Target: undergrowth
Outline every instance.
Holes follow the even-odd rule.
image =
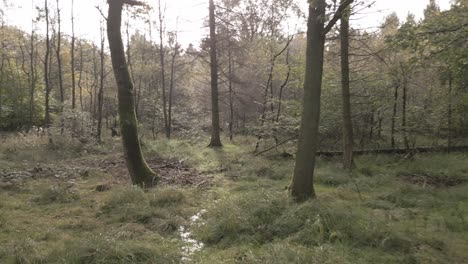
[[[356,167],[351,174],[342,170],[339,159],[318,159],[315,175],[317,199],[299,204],[292,202],[289,197],[289,186],[295,161],[277,156],[266,157],[252,155],[252,142],[244,138],[231,144],[227,141],[222,149],[206,148],[207,138],[196,142],[177,140],[144,141],[145,156],[149,159],[177,160],[212,178],[214,182],[207,188],[160,186],[146,191],[114,178],[105,171],[95,168],[73,180],[49,178],[45,180],[31,178],[19,187],[0,191],[0,263],[180,263],[183,257],[187,263],[452,263],[464,263],[468,257],[468,183],[468,156],[464,154],[418,154],[410,158],[398,155],[356,156]],[[82,145],[66,141],[71,139],[55,140],[54,145],[39,137],[21,143],[21,138],[8,139],[0,148],[0,164],[6,169],[25,170],[38,163],[88,164],[111,157],[120,149],[120,142],[108,139],[100,146]],[[178,233],[182,226],[190,229],[192,239],[203,242],[205,246],[188,259],[184,257],[182,247],[186,246]],[[96,186],[107,184],[112,188],[97,191]],[[194,215],[202,218],[195,224],[190,221]]]

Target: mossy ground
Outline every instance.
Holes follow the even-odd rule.
[[[198,224],[190,226],[193,238],[204,243],[205,247],[184,261],[188,263],[466,263],[468,256],[468,154],[419,154],[409,160],[399,156],[363,156],[357,158],[355,172],[350,176],[340,169],[339,160],[319,159],[316,180],[317,199],[300,204],[293,203],[287,194],[294,160],[252,156],[249,139],[238,139],[232,144],[226,141],[223,149],[206,148],[207,140],[200,143],[174,140],[144,141],[144,147],[147,159],[181,160],[211,182],[209,186],[161,186],[145,192],[128,184],[123,174],[118,177],[94,164],[116,157],[115,153],[120,151],[120,142],[109,140],[102,146],[81,146],[72,142],[51,146],[41,138],[31,139],[26,143],[17,138],[9,138],[0,147],[0,171],[20,171],[42,166],[79,168],[76,176],[46,175],[41,178],[32,178],[1,187],[0,192],[0,263],[180,263],[183,257],[183,242],[178,231],[180,226],[190,225],[190,217],[205,209]],[[96,191],[98,185],[111,185],[110,190]]]

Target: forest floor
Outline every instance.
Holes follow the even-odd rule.
[[[144,141],[144,149],[148,162],[161,176],[161,185],[146,192],[129,184],[119,140],[108,139],[104,145],[89,144],[85,145],[66,139],[55,139],[53,144],[49,144],[46,138],[31,136],[8,136],[0,142],[0,263],[258,263],[468,263],[468,154],[418,154],[410,158],[398,155],[361,156],[357,158],[355,171],[351,177],[341,170],[338,159],[319,159],[316,177],[318,199],[300,204],[291,203],[288,191],[294,161],[277,155],[268,158],[253,156],[247,139],[228,143],[221,149],[208,149],[205,138],[198,143],[174,140]]]

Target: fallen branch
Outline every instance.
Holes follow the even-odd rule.
[[[355,155],[379,154],[405,154],[409,152],[422,153],[437,152],[441,153],[446,152],[468,152],[468,146],[459,146],[455,147],[417,147],[409,149],[410,150],[404,149],[379,149],[359,150],[353,151],[354,156]],[[344,155],[342,151],[320,151],[316,154],[320,156],[332,157]]]
[[[272,147],[262,151],[255,154],[255,156],[258,156],[265,153],[270,151],[284,144],[297,138],[299,136],[297,135],[296,135],[292,137],[283,141]]]

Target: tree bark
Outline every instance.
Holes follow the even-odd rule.
[[[325,40],[324,27],[324,21],[326,6],[326,0],[309,1],[309,12],[307,37],[306,67],[304,89],[303,110],[299,140],[295,166],[291,189],[291,193],[294,199],[299,202],[315,197],[315,192],[313,183],[313,179],[315,163],[315,154],[317,149],[320,113],[320,102],[322,82],[324,47]]]
[[[72,109],[76,109],[76,91],[75,70],[75,38],[74,19],[75,21],[74,14],[74,0],[72,0],[71,3],[72,7],[71,8],[71,24],[72,28],[71,45],[71,50],[70,48],[71,54],[71,68],[72,88]]]
[[[172,55],[171,65],[170,82],[169,88],[168,109],[168,119],[167,138],[169,139],[171,138],[172,130],[172,113],[173,101],[173,97],[175,82],[175,65],[176,59],[178,52],[178,47],[177,38],[175,42],[174,52]]]
[[[399,88],[399,84],[396,84],[394,90],[394,100],[392,117],[391,122],[391,148],[396,148],[395,132],[396,128],[396,120],[398,103],[398,99],[399,93],[398,95]]]
[[[49,67],[50,45],[49,23],[49,17],[48,0],[44,0],[45,19],[46,21],[46,47],[44,63],[44,72],[45,94],[45,126],[46,128],[50,127],[51,122],[50,117],[50,93],[51,89],[49,81]]]
[[[322,83],[324,52],[325,38],[327,33],[333,26],[340,17],[342,12],[354,1],[346,0],[340,4],[338,10],[325,27],[324,21],[326,16],[326,0],[316,0],[314,1],[309,1],[309,15],[307,28],[307,40],[306,67],[304,87],[303,106],[303,111],[296,160],[291,188],[291,194],[296,202],[300,202],[315,197],[315,192],[313,182],[315,163],[315,157],[318,146],[318,138],[320,115],[320,102]]]
[[[81,41],[79,42],[80,46],[80,64],[79,77],[78,84],[79,90],[79,94],[80,100],[79,98],[80,104],[80,109],[82,112],[84,108],[83,104],[82,83],[81,85],[82,79],[83,70],[84,64],[83,66],[84,61],[83,56],[83,45]]]
[[[163,39],[164,31],[164,17],[163,12],[161,6],[161,2],[160,0],[158,1],[159,17],[159,21],[160,23],[159,28],[160,42],[159,49],[160,53],[161,77],[161,82],[163,110],[163,114],[165,129],[166,138],[170,139],[170,134],[168,122],[167,99],[166,91],[165,70],[165,55]]]
[[[59,2],[59,0],[56,0],[57,6],[57,24],[58,28],[57,33],[57,43],[56,52],[58,71],[59,84],[60,94],[60,99],[61,107],[60,105],[61,115],[61,134],[65,133],[64,132],[64,115],[63,117],[65,99],[64,96],[63,77],[62,70],[61,49],[61,17],[60,13],[61,13]]]
[[[402,101],[402,128],[404,143],[405,149],[409,150],[409,142],[407,132],[407,80],[405,75],[403,82],[403,87],[402,85],[403,90]]]
[[[349,19],[350,9],[348,8],[345,12],[341,19],[340,31],[341,49],[341,67],[342,89],[342,98],[343,108],[342,112],[343,122],[343,149],[344,153],[343,158],[343,165],[344,169],[348,170],[352,170],[353,166],[353,130],[351,109],[350,94],[350,85],[349,52]]]
[[[230,111],[229,120],[229,138],[231,142],[233,139],[233,133],[234,113],[234,104],[233,87],[233,83],[232,78],[233,80],[232,58],[232,55],[231,44],[229,40],[228,61],[228,69],[229,73],[228,79],[229,99],[229,107]]]
[[[453,74],[449,73],[448,88],[448,113],[447,120],[448,126],[448,130],[447,147],[449,153],[452,146],[452,103],[452,75]]]
[[[30,88],[29,115],[30,113],[29,119],[29,123],[30,129],[34,124],[34,117],[35,107],[34,100],[36,80],[35,57],[35,32],[34,28],[35,26],[35,22],[33,18],[31,22],[32,30],[31,28],[30,45],[30,50],[29,54],[30,62],[30,74],[29,72],[30,80]]]
[[[211,90],[212,112],[212,126],[211,141],[208,147],[221,147],[222,145],[220,138],[220,128],[219,105],[218,80],[218,73],[217,50],[216,30],[215,13],[215,6],[213,0],[209,0],[209,14],[210,36],[210,47],[211,81]]]
[[[108,38],[114,74],[117,82],[118,92],[118,101],[120,120],[121,131],[127,167],[133,184],[143,187],[151,187],[157,184],[158,178],[156,174],[147,164],[144,159],[138,136],[138,123],[135,110],[135,100],[134,89],[126,61],[124,47],[121,32],[122,9],[124,3],[134,5],[142,3],[129,0],[108,0],[109,7],[107,25]]]
[[[102,142],[102,121],[103,103],[104,95],[105,67],[105,57],[104,44],[105,46],[104,29],[102,25],[101,30],[101,39],[100,60],[100,83],[98,95],[98,115],[97,134],[97,138],[98,142]]]

